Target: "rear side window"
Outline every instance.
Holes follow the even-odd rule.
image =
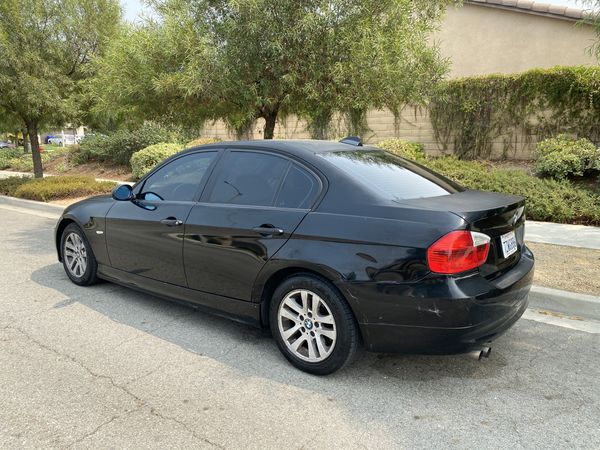
[[[209,202],[231,204],[265,206],[272,206],[279,188],[290,162],[283,158],[273,155],[261,153],[232,151],[224,156],[219,164],[222,168],[216,178],[215,183],[209,198]]]
[[[325,152],[320,155],[356,180],[360,182],[367,188],[381,197],[395,201],[419,198],[442,196],[459,191],[458,186],[440,176],[426,170],[410,162],[383,151],[364,151]]]
[[[306,209],[310,207],[319,191],[319,185],[317,180],[308,172],[293,164],[287,174],[276,200],[275,206],[287,208],[297,208]]]

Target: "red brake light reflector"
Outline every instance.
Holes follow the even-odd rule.
[[[490,237],[482,233],[466,231],[454,231],[447,234],[430,246],[427,253],[428,265],[432,272],[444,274],[454,274],[473,269],[480,266],[485,263],[488,255],[490,244]]]

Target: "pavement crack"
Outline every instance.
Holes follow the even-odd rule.
[[[59,351],[41,342],[19,327],[11,327],[15,330],[19,332],[32,342],[44,349],[51,352],[60,357],[65,358],[79,366],[92,376],[92,377],[107,380],[111,385],[127,394],[137,402],[145,405],[145,401],[130,391],[125,387],[115,382],[111,376],[100,374],[95,372],[80,361],[68,354]]]
[[[209,439],[199,435],[191,428],[184,422],[174,417],[164,415],[155,410],[154,408],[150,407],[150,413],[155,416],[161,419],[173,422],[178,424],[184,428],[188,432],[196,439],[201,441],[214,447],[222,449],[225,449],[225,447],[210,440]]]
[[[69,447],[93,435],[118,418],[126,416],[145,407],[148,409],[151,414],[161,419],[174,422],[180,425],[196,439],[217,448],[223,449],[226,448],[200,435],[184,422],[174,417],[167,416],[161,413],[140,397],[132,392],[126,387],[115,382],[113,378],[107,375],[99,374],[95,372],[80,361],[68,354],[61,352],[54,348],[38,340],[22,329],[18,327],[9,327],[6,328],[14,329],[41,348],[53,353],[58,356],[66,359],[78,365],[94,378],[106,380],[114,387],[120,390],[135,400],[137,407],[129,411],[125,415],[115,416],[99,425],[98,427],[80,438],[73,443]]]
[[[122,416],[118,415],[114,415],[108,420],[103,422],[91,431],[78,438],[69,444],[66,448],[71,448],[76,445],[80,443],[93,436],[106,426],[107,426]]]

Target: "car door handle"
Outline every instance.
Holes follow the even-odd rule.
[[[180,220],[173,217],[169,217],[164,219],[163,219],[159,222],[162,224],[171,227],[175,226],[179,226],[183,224],[183,221]]]
[[[284,234],[284,230],[273,226],[267,225],[263,225],[261,226],[252,228],[254,229],[252,230],[264,236],[279,236]]]

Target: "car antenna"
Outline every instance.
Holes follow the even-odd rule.
[[[362,139],[358,136],[348,136],[338,141],[341,143],[356,146],[363,146]]]

